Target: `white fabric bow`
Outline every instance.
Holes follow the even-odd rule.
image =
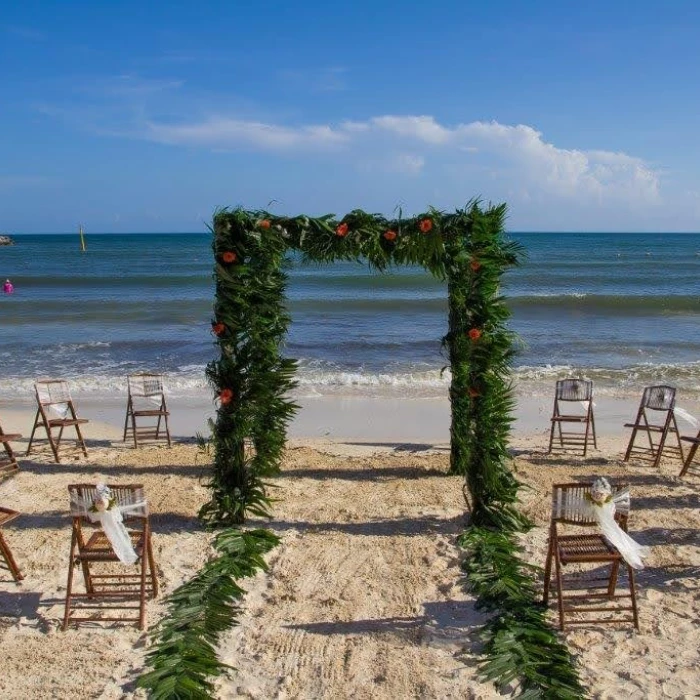
[[[97,484],[96,489],[99,497],[93,503],[87,504],[81,499],[72,499],[75,505],[89,520],[100,524],[116,555],[121,562],[131,565],[137,561],[138,557],[133,547],[130,535],[123,523],[123,513],[142,511],[146,504],[145,500],[136,503],[125,505],[118,505],[112,498],[110,489],[105,484]]]
[[[627,534],[618,524],[615,519],[616,503],[629,509],[630,499],[629,490],[623,490],[613,496],[611,487],[608,481],[602,477],[595,481],[591,490],[591,499],[588,503],[589,514],[598,524],[604,536],[618,551],[629,565],[636,569],[644,569],[642,559],[648,556],[650,552],[648,547],[640,545]]]

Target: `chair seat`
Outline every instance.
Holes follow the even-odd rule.
[[[574,562],[601,561],[616,561],[621,560],[621,556],[617,550],[605,540],[604,536],[597,534],[574,535],[560,536],[557,539],[561,563]]]
[[[15,441],[22,438],[22,434],[2,434],[4,435],[0,435],[0,441],[1,443],[5,443]]]
[[[631,423],[625,423],[623,427],[630,428],[637,428],[643,431],[656,432],[660,433],[664,431],[664,426],[650,425],[639,424]],[[677,432],[674,427],[669,427],[668,432],[673,433]]]
[[[550,421],[575,422],[588,422],[588,417],[585,415],[575,414],[577,415],[561,415],[552,417]]]
[[[81,551],[78,558],[82,560],[95,561],[118,561],[118,558],[114,552],[108,538],[102,530],[98,530],[92,534]],[[142,556],[145,540],[143,531],[129,531],[129,533],[134,549],[138,556]]]
[[[166,411],[158,409],[145,409],[143,410],[137,410],[133,411],[133,415],[137,417],[152,416],[168,416],[170,415],[169,411]]]
[[[696,445],[700,445],[700,437],[685,436],[681,436],[681,440],[689,442]]]
[[[88,423],[90,419],[82,419],[80,418],[74,419],[50,419],[48,424],[52,427],[67,427],[82,424]]]
[[[0,507],[0,526],[8,523],[18,517],[21,514],[18,512],[4,507]]]

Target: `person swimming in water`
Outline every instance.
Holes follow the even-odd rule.
[[[3,286],[3,291],[6,295],[7,294],[13,293],[14,289],[13,285],[9,279],[6,279],[6,280]]]

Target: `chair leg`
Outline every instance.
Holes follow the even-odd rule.
[[[637,604],[636,595],[636,586],[634,570],[629,564],[628,567],[628,571],[630,591],[632,606],[634,625],[636,630],[639,631],[639,624]]]
[[[126,442],[130,415],[131,404],[130,397],[129,397],[127,405],[127,409],[125,419],[123,438],[123,441]]]
[[[548,454],[552,452],[555,428],[555,421],[552,420],[551,423],[550,438],[549,443]]]
[[[147,542],[147,553],[151,577],[153,596],[155,598],[157,597],[159,590],[158,581],[152,545],[152,541],[149,534]]]
[[[679,476],[682,477],[685,475],[694,459],[696,453],[698,448],[698,443],[694,443],[690,449],[686,458]]]
[[[147,551],[143,551],[141,557],[140,599],[139,610],[139,629],[143,630],[145,628],[146,594],[146,570],[148,558]]]
[[[86,592],[90,597],[94,596],[95,592],[90,570],[89,563],[81,558],[80,562],[84,580],[85,584]]]
[[[625,455],[623,461],[629,461],[634,444],[638,428],[637,430],[636,424],[632,431]]]
[[[611,571],[608,588],[608,595],[611,599],[614,598],[617,584],[620,562],[614,562],[611,567]]]
[[[29,456],[31,449],[35,433],[38,426],[39,419],[40,415],[40,411],[37,411],[33,428],[31,434],[27,450],[24,456]]]
[[[20,570],[15,561],[11,551],[1,531],[0,532],[0,552],[5,560],[12,576],[16,582],[22,581],[24,577],[21,573]]]
[[[80,429],[80,426],[76,424],[75,428],[78,437],[78,441],[84,456],[87,458],[88,456],[84,439]]]
[[[0,435],[0,442],[4,449],[10,464],[16,464],[16,458],[9,442],[2,442],[2,438]]]
[[[167,439],[168,447],[171,447],[171,438],[168,421],[168,417],[167,413],[164,415],[165,429]]]
[[[678,447],[680,459],[682,464],[684,464],[684,459],[683,446],[681,440],[680,431],[679,431],[677,422],[675,418],[675,414],[671,412],[671,417]]]
[[[563,590],[561,567],[559,556],[557,551],[555,550],[554,554],[555,560],[555,566],[557,586],[558,606],[560,621],[560,630],[565,631],[564,613]]]
[[[597,450],[597,446],[596,433],[595,426],[594,413],[592,407],[591,408],[591,419],[592,431],[594,448]]]
[[[47,426],[47,433],[49,441],[56,463],[60,463],[58,449],[60,445],[60,441],[63,428],[62,427],[58,435],[58,439],[55,443],[50,426]]]
[[[76,533],[73,531],[71,542],[67,585],[66,590],[66,597],[64,615],[62,630],[65,631],[69,623],[71,597],[72,593],[73,576],[75,563],[75,554],[74,556],[76,541]]]
[[[136,419],[135,414],[132,412],[131,420],[134,443],[134,447],[137,448],[138,446],[137,438]]]
[[[670,425],[670,418],[672,414],[669,411],[669,417],[668,417],[661,434],[655,457],[653,464],[653,468],[657,468],[659,467]]]
[[[544,578],[544,583],[543,602],[546,606],[548,604],[551,575],[551,568],[553,552],[553,540],[550,534],[546,559]]]

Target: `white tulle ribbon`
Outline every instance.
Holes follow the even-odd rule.
[[[695,428],[700,427],[700,421],[691,414],[685,409],[681,407],[674,407],[674,414],[681,418],[687,422]]]
[[[69,403],[55,403],[48,406],[49,410],[61,419],[66,419],[69,414]]]
[[[89,504],[82,502],[74,504],[92,523],[99,523],[119,560],[128,565],[134,564],[138,560],[138,556],[134,550],[129,532],[123,523],[123,515],[131,512],[142,513],[146,505],[146,500],[126,505],[119,505],[111,496],[110,488],[102,484],[98,484],[96,488],[98,496],[93,503]]]
[[[604,537],[613,545],[629,565],[636,569],[644,569],[642,559],[648,556],[650,551],[648,547],[640,545],[627,534],[614,519],[618,504],[624,510],[629,510],[630,498],[629,492],[625,490],[619,492],[613,496],[609,482],[603,478],[595,480],[590,493],[591,497],[587,502],[589,514],[598,524]]]

